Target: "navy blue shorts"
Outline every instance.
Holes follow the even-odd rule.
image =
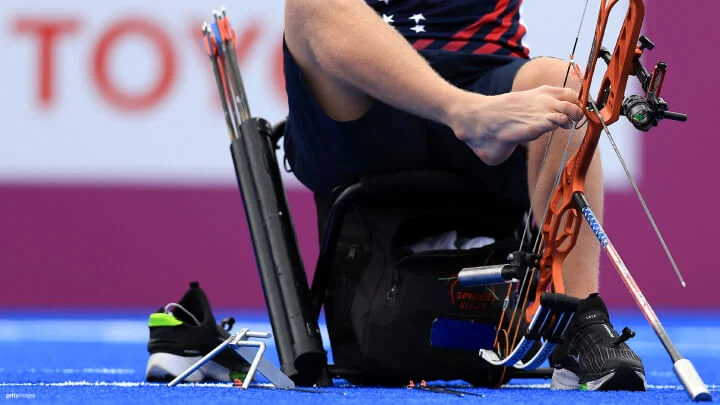
[[[338,122],[328,116],[310,94],[298,65],[285,46],[284,55],[284,67],[289,108],[285,137],[286,156],[294,173],[301,182],[315,192],[323,194],[330,192],[336,186],[352,182],[360,175],[368,173],[413,169],[444,169],[463,172],[477,179],[479,187],[486,187],[489,193],[502,201],[525,207],[528,203],[526,150],[521,147],[504,163],[493,167],[485,165],[467,146],[456,138],[449,127],[403,111],[376,100],[364,116],[354,121]],[[510,92],[516,73],[528,60],[494,55],[473,55],[434,50],[421,52],[435,70],[448,81],[461,88],[486,95],[494,95]]]

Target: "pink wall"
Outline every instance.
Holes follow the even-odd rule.
[[[234,188],[205,188],[110,186],[21,186],[0,186],[0,264],[2,283],[0,307],[155,307],[180,297],[190,280],[200,280],[216,307],[264,307],[238,190]],[[663,93],[673,109],[689,113],[691,119],[684,124],[670,122],[644,135],[644,176],[640,186],[688,282],[688,288],[682,291],[634,196],[627,194],[607,195],[606,230],[652,304],[659,307],[720,307],[720,295],[714,291],[720,279],[711,255],[717,248],[717,221],[713,211],[719,196],[716,163],[720,144],[714,129],[718,80],[714,71],[720,59],[712,48],[720,40],[715,20],[720,11],[720,4],[704,2],[702,8],[684,8],[670,0],[654,0],[647,21],[648,33],[658,46],[647,58],[649,64],[661,57],[670,65]],[[313,268],[318,242],[311,194],[296,190],[288,193],[306,267]],[[601,290],[611,304],[618,306],[633,305],[629,295],[609,263],[603,262]]]
[[[653,0],[646,20],[647,34],[658,46],[645,57],[646,65],[662,59],[670,65],[662,93],[673,110],[689,113],[689,120],[685,123],[665,122],[644,136],[644,178],[640,187],[688,283],[688,288],[682,289],[641,211],[639,203],[630,195],[613,195],[608,197],[606,224],[607,231],[624,257],[651,303],[670,306],[720,306],[720,296],[714,288],[720,280],[712,255],[717,247],[718,220],[715,214],[715,204],[719,197],[717,155],[720,145],[715,129],[716,108],[713,100],[720,86],[720,79],[713,73],[720,60],[712,45],[720,41],[720,34],[715,27],[720,5],[714,2],[703,2],[701,7],[684,6],[671,0]],[[632,305],[629,296],[608,264],[603,270],[602,292],[612,295],[613,302]]]
[[[190,280],[199,280],[217,307],[264,307],[239,191],[233,188],[212,189],[117,187],[48,187],[0,187],[0,211],[9,214],[0,216],[0,267],[2,271],[3,292],[0,296],[0,306],[78,307],[89,306],[112,307],[137,307],[160,306],[181,296]],[[299,236],[306,266],[314,267],[314,257],[318,248],[312,197],[308,192],[289,193],[296,227],[302,231]]]

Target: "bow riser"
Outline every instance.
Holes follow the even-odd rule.
[[[581,82],[579,94],[579,105],[583,108],[587,122],[584,138],[578,149],[568,161],[562,171],[560,180],[552,195],[542,228],[544,246],[538,268],[540,273],[535,296],[539,297],[543,292],[550,290],[557,293],[565,293],[562,275],[564,260],[575,246],[582,221],[582,216],[573,198],[576,193],[584,193],[586,176],[596,151],[603,128],[603,123],[591,106],[591,98],[589,94],[593,76],[599,59],[599,53],[611,12],[619,0],[602,0],[594,38],[587,67]],[[643,0],[631,0],[611,58],[601,83],[596,104],[600,109],[599,113],[607,125],[617,121],[621,113],[628,78],[632,71],[633,61],[639,51],[637,47],[644,16],[645,8]],[[527,307],[525,318],[528,323],[539,307],[539,302],[533,302]]]

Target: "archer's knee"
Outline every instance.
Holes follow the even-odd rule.
[[[581,78],[579,77],[580,71],[576,66],[572,67],[568,61],[563,60],[551,57],[539,57],[528,61],[518,72],[513,83],[513,91],[518,91],[532,89],[544,85],[548,85],[560,87],[567,87],[579,90]]]

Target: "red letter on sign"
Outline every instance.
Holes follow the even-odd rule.
[[[126,19],[113,24],[101,37],[93,58],[93,71],[101,94],[117,107],[127,110],[142,110],[149,109],[155,106],[167,95],[174,80],[176,71],[176,63],[171,41],[159,27],[146,20],[138,19]],[[126,35],[136,35],[145,37],[157,47],[161,60],[161,70],[155,84],[148,91],[141,94],[129,94],[121,90],[110,80],[108,63],[109,54],[116,42]]]
[[[254,20],[251,20],[248,25],[243,31],[239,33],[236,49],[237,58],[240,65],[242,68],[243,63],[246,59],[250,51],[258,40],[261,34],[262,28],[258,21]]]
[[[279,100],[285,105],[287,102],[287,97],[285,85],[284,64],[284,51],[281,43],[279,46],[275,47],[271,63],[271,67],[273,82],[273,87]]]
[[[35,18],[21,18],[17,18],[14,29],[16,33],[23,34],[29,33],[37,37],[39,43],[38,64],[38,97],[40,105],[46,107],[50,105],[53,98],[54,58],[54,45],[59,36],[66,34],[70,34],[75,33],[79,25],[77,19],[65,19],[43,20]]]

